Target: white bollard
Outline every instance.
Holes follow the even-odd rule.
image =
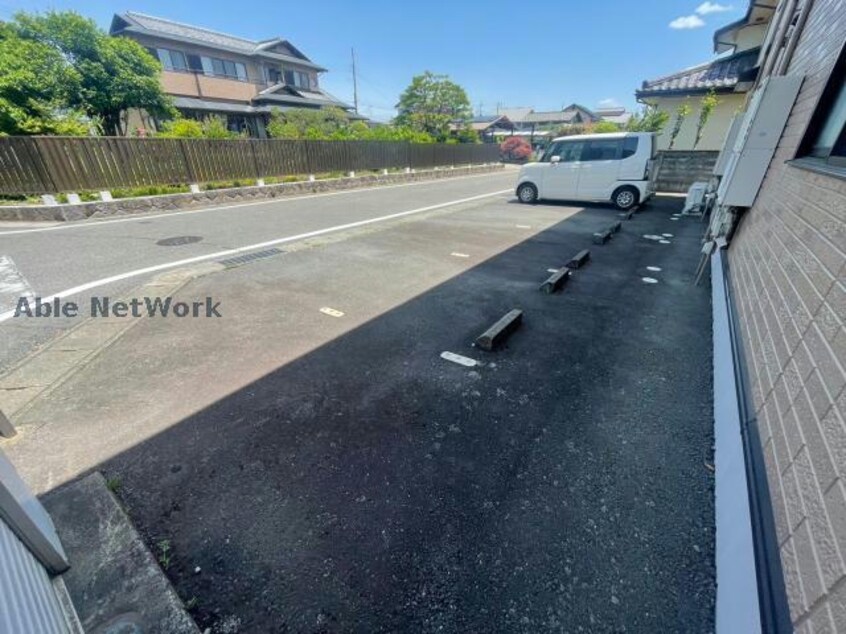
[[[256,182],[256,185],[259,187],[264,187],[265,185],[265,180],[262,178],[258,178]]]
[[[67,200],[68,204],[79,204],[82,202],[80,196],[76,193],[71,192],[67,194]]]
[[[349,171],[348,173],[348,177],[351,178],[355,178],[355,171]]]
[[[315,181],[315,177],[313,174],[309,174],[308,176],[308,180],[309,182],[313,182]]]
[[[190,183],[189,186],[190,193],[195,194],[199,194],[201,190],[199,184],[195,183]]]
[[[107,190],[104,190],[99,192],[100,197],[101,201],[105,202],[109,202],[113,200],[113,198],[111,192]]]
[[[383,176],[387,176],[389,172],[388,173],[388,169],[383,169],[382,168],[381,173]]]
[[[49,206],[55,206],[59,204],[54,195],[45,194],[41,196],[42,204]]]

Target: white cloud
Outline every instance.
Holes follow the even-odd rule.
[[[723,5],[715,2],[705,1],[695,9],[695,13],[699,15],[706,15],[714,13],[719,13],[731,11],[733,7],[729,5]]]
[[[611,108],[618,107],[621,105],[619,101],[614,98],[605,98],[598,102],[599,107],[604,108]]]
[[[705,23],[699,16],[694,14],[695,15],[682,16],[675,19],[668,24],[670,28],[679,30],[694,29],[704,27]]]

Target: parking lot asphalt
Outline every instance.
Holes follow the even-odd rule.
[[[692,284],[702,226],[690,219],[670,221],[679,199],[659,199],[642,209],[607,245],[591,245],[591,234],[620,219],[608,207],[521,206],[504,196],[319,243],[195,280],[180,292],[181,298],[219,297],[224,317],[219,320],[152,320],[141,323],[31,413],[31,429],[9,452],[32,480],[100,468],[119,485],[119,495],[153,551],[165,539],[173,549],[168,574],[202,629],[247,632],[712,632],[715,589],[709,290]],[[488,354],[472,346],[475,337],[512,307],[524,310],[524,323],[502,349]],[[576,272],[561,294],[542,295],[537,286],[582,248],[591,248],[591,263]],[[440,358],[444,350],[471,357],[481,364],[468,368]],[[26,465],[36,455],[55,466],[49,472]]]

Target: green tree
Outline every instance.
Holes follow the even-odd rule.
[[[313,139],[317,140],[326,139],[338,134],[350,125],[349,117],[346,112],[339,108],[331,107],[324,109],[293,108],[285,111],[273,109],[270,121],[267,126],[268,133],[274,138],[289,139]]]
[[[159,79],[160,63],[137,42],[124,38],[114,38],[98,28],[94,22],[72,11],[62,12],[51,11],[44,14],[17,13],[8,25],[22,39],[48,47],[60,56],[68,70],[77,76],[78,87],[64,96],[67,108],[84,112],[88,117],[101,121],[103,129],[110,134],[121,134],[125,132],[125,124],[120,115],[130,108],[143,109],[154,116],[171,117],[175,111],[161,88]]]
[[[616,123],[609,121],[601,120],[592,125],[591,130],[592,133],[612,133],[620,131],[620,126]]]
[[[8,24],[0,23],[0,134],[87,134],[90,124],[81,112],[67,107],[70,97],[79,87],[79,77],[66,63],[58,52],[40,43],[20,38]]]
[[[203,138],[203,127],[201,122],[195,119],[181,118],[177,118],[164,123],[158,136],[168,138]]]
[[[634,132],[661,132],[670,118],[667,112],[658,110],[655,106],[646,105],[640,114],[637,114],[630,119],[626,127],[627,131]]]
[[[691,114],[691,107],[686,101],[679,105],[676,111],[676,116],[673,127],[671,131],[668,149],[672,150],[678,135],[685,120]]]
[[[694,145],[694,149],[701,140],[705,125],[706,125],[715,108],[720,102],[712,88],[700,101],[700,108],[699,119],[697,125],[696,135]]]
[[[472,112],[469,100],[463,88],[449,79],[447,75],[438,75],[426,70],[423,74],[415,76],[402,94],[397,105],[398,115],[394,121],[395,125],[424,132],[443,142],[448,137],[450,123],[467,123],[471,117]]]

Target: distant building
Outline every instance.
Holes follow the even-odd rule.
[[[628,112],[624,107],[612,107],[608,108],[599,108],[593,111],[597,115],[604,121],[614,123],[622,127],[626,126],[632,117],[632,113]]]
[[[499,115],[489,115],[473,117],[467,126],[479,135],[480,140],[484,142],[496,142],[496,136],[504,136],[513,135],[515,128],[514,124],[509,120],[507,116],[501,114]],[[460,124],[456,123],[450,125],[450,132],[456,133],[465,127],[465,124]]]
[[[313,62],[290,42],[281,38],[255,41],[136,12],[127,12],[114,15],[110,30],[111,35],[131,38],[144,45],[163,65],[161,80],[164,91],[172,97],[175,106],[185,117],[201,119],[210,115],[218,115],[225,119],[230,130],[261,138],[266,136],[265,127],[272,109],[338,107],[357,117],[350,106],[320,88],[319,75],[327,70]],[[143,112],[127,112],[127,135],[139,128],[155,128],[156,123]]]
[[[678,109],[682,104],[689,104],[691,112],[684,120],[672,150],[703,150],[716,151],[721,148],[732,119],[736,112],[744,107],[747,92],[755,78],[755,69],[767,27],[775,10],[775,6],[751,2],[744,17],[717,30],[713,37],[715,53],[725,54],[711,61],[658,78],[644,81],[636,93],[637,100],[669,114],[669,120],[658,139],[658,149],[665,150],[669,148],[671,135]],[[696,132],[699,118],[701,98],[713,90],[719,101],[704,128],[701,140],[696,144]]]

